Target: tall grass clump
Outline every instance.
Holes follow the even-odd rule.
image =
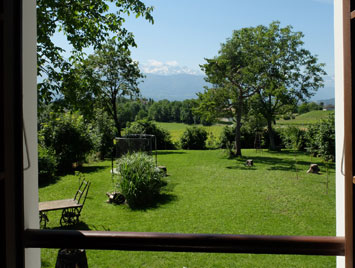
[[[127,154],[118,161],[117,169],[119,173],[119,185],[124,196],[128,204],[131,208],[137,208],[152,205],[158,196],[162,187],[166,185],[166,182],[162,180],[164,175],[155,165],[153,158],[145,153],[141,152],[131,154]]]

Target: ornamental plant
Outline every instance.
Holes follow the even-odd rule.
[[[155,165],[153,158],[145,153],[141,152],[131,154],[128,154],[119,159],[117,169],[119,176],[119,185],[124,196],[128,204],[131,208],[137,208],[151,205],[159,195],[161,188],[167,184],[162,179],[164,175]]]

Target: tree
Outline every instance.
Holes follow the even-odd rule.
[[[224,114],[228,114],[235,119],[236,123],[235,134],[235,147],[237,156],[241,156],[241,122],[246,100],[256,92],[255,83],[258,74],[255,71],[257,60],[254,50],[257,45],[253,42],[254,36],[254,28],[244,28],[234,32],[231,38],[227,39],[226,43],[222,44],[217,56],[212,59],[204,59],[208,62],[200,66],[207,76],[205,80],[214,85],[212,88],[205,88],[204,94],[198,94],[200,106],[198,109],[200,112],[207,111],[207,116],[212,117],[217,117]]]
[[[129,16],[131,12],[137,17],[141,16],[153,24],[152,7],[148,7],[140,0],[49,0],[37,0],[37,51],[38,75],[42,77],[39,86],[39,97],[40,101],[51,101],[53,92],[59,93],[61,86],[61,82],[65,73],[69,71],[74,63],[81,60],[84,56],[83,49],[85,48],[92,47],[97,50],[101,49],[102,45],[113,36],[117,39],[122,47],[136,46],[133,34],[127,31],[123,26],[125,20],[124,16]],[[63,56],[64,49],[56,45],[52,39],[57,32],[62,32],[66,37],[68,42],[72,47],[71,56],[67,61]]]
[[[276,115],[280,113],[285,113],[286,108],[292,109],[299,101],[304,101],[310,98],[319,88],[323,86],[323,80],[322,76],[326,74],[323,68],[324,64],[317,63],[317,57],[313,55],[307,50],[303,48],[303,34],[300,32],[293,32],[291,25],[281,28],[279,22],[272,22],[269,27],[263,26],[257,26],[253,31],[253,39],[249,40],[255,42],[253,55],[257,58],[255,71],[259,74],[256,85],[257,94],[253,97],[258,102],[254,108],[261,112],[267,121],[267,125],[270,143],[270,149],[276,149],[274,132],[272,126],[275,121]]]
[[[232,37],[222,44],[218,56],[212,59],[206,59],[207,63],[200,66],[207,76],[206,81],[212,83],[214,87],[206,89],[204,93],[199,95],[200,109],[218,116],[221,112],[230,111],[236,122],[235,142],[236,146],[236,155],[241,155],[240,131],[242,118],[248,100],[253,102],[253,109],[262,114],[267,121],[270,144],[270,149],[275,149],[275,139],[272,125],[275,121],[277,114],[293,108],[299,100],[305,100],[314,94],[317,89],[323,85],[322,77],[325,73],[322,69],[324,65],[317,63],[317,57],[312,55],[309,51],[302,48],[303,43],[302,38],[303,34],[299,32],[292,32],[292,26],[280,27],[280,22],[273,22],[267,27],[262,25],[255,27],[244,28],[233,32]]]
[[[90,56],[75,67],[68,76],[68,78],[64,83],[62,90],[64,97],[68,97],[68,103],[77,96],[81,96],[87,94],[100,106],[105,108],[107,112],[113,119],[116,130],[116,135],[120,137],[121,133],[122,125],[119,119],[118,106],[118,100],[124,96],[134,97],[139,94],[138,84],[143,76],[140,72],[137,62],[133,61],[130,56],[130,50],[124,49],[118,44],[116,40],[112,39],[100,49],[95,51],[95,54]],[[87,105],[92,108],[92,103]],[[72,95],[74,91],[75,96]]]

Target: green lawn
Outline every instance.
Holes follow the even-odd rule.
[[[255,150],[243,150],[244,159],[238,160],[227,159],[221,150],[189,151],[161,151],[158,156],[158,163],[168,168],[168,184],[160,201],[156,206],[145,210],[131,210],[125,205],[114,206],[106,203],[106,192],[112,190],[110,170],[110,161],[92,163],[81,170],[92,183],[87,202],[82,212],[81,223],[77,229],[123,231],[189,233],[250,234],[275,235],[335,235],[335,178],[333,165],[330,174],[329,194],[325,194],[326,175],[321,161],[313,158],[313,163],[318,161],[323,172],[321,175],[305,174],[310,162],[310,157],[301,153],[282,152],[278,153],[260,152],[256,153]],[[226,254],[102,251],[88,250],[87,254],[89,267],[190,267],[335,267],[335,257],[276,255]],[[39,188],[40,201],[68,198],[73,196],[78,184],[78,179],[71,174],[60,178],[55,183]],[[42,267],[54,267],[57,251],[52,249],[42,249]],[[60,212],[49,212],[49,228],[58,228]],[[244,167],[244,160],[251,157],[256,165],[251,168]],[[298,180],[295,171],[295,158],[297,160]]]
[[[295,126],[306,127],[309,125],[317,123],[322,119],[327,119],[330,114],[334,114],[334,111],[324,111],[319,110],[315,111],[311,111],[307,113],[296,116],[295,119],[286,120],[282,119],[278,120],[277,119],[276,126],[286,126],[291,125]]]

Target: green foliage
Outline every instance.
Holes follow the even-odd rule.
[[[307,151],[315,155],[320,156],[326,161],[333,160],[335,159],[335,119],[334,114],[330,114],[328,118],[322,120],[318,123],[309,127],[307,134]]]
[[[96,109],[95,112],[95,116],[96,118],[94,122],[95,123],[95,127],[94,131],[91,132],[93,137],[94,133],[95,133],[95,151],[100,153],[100,158],[103,159],[106,157],[110,157],[112,153],[113,147],[113,138],[115,137],[116,131],[115,133],[114,123],[112,119],[110,117],[104,110],[100,109]]]
[[[83,163],[93,147],[93,143],[90,134],[90,130],[88,124],[85,123],[82,116],[77,113],[65,113],[57,114],[52,112],[50,115],[50,119],[45,123],[41,123],[41,128],[39,132],[39,139],[43,146],[55,153],[58,163],[58,171],[66,171],[71,169],[73,163]]]
[[[122,192],[128,204],[132,208],[138,208],[150,205],[159,194],[162,187],[166,185],[162,179],[163,174],[155,165],[153,158],[142,152],[132,154],[128,154],[119,159],[117,166],[117,169],[119,173],[119,184]]]
[[[54,93],[60,91],[62,86],[63,76],[70,70],[74,63],[82,60],[84,48],[92,47],[96,50],[101,50],[103,44],[109,39],[113,37],[119,41],[121,47],[126,48],[130,46],[136,46],[133,34],[127,31],[124,27],[125,17],[131,13],[140,16],[153,23],[153,19],[152,14],[153,8],[145,6],[144,2],[137,0],[97,0],[93,1],[89,0],[75,1],[57,0],[55,1],[37,0],[37,56],[38,74],[45,79],[39,85],[39,101],[50,101]],[[58,32],[62,32],[73,49],[68,61],[63,58],[64,49],[55,45],[53,37]]]
[[[304,102],[298,106],[297,110],[298,114],[303,114],[312,111],[317,110],[321,110],[323,109],[323,105],[322,104],[318,104],[314,102],[306,103],[308,102]]]
[[[174,149],[175,147],[172,141],[171,142],[171,137],[169,132],[159,127],[151,121],[150,121],[146,119],[142,119],[144,120],[139,120],[134,122],[127,128],[126,129],[126,134],[148,134],[155,135],[157,142],[157,149],[159,150],[170,149]]]
[[[39,184],[50,182],[55,176],[57,169],[57,160],[55,155],[54,152],[49,149],[45,148],[43,145],[39,144],[38,149],[38,180]]]
[[[192,126],[194,127],[188,127],[184,132],[180,140],[181,147],[184,149],[201,150],[206,148],[207,132],[204,128],[200,127]]]
[[[103,44],[100,49],[95,51],[95,54],[89,56],[84,60],[75,65],[70,74],[66,78],[63,83],[62,92],[67,101],[76,101],[76,95],[81,96],[87,94],[94,100],[86,103],[90,107],[94,101],[100,107],[104,107],[107,112],[113,120],[117,136],[121,135],[122,124],[119,117],[119,111],[121,107],[116,104],[124,95],[129,97],[138,96],[139,92],[138,86],[140,79],[144,77],[141,73],[138,66],[138,62],[132,60],[128,49],[122,47],[118,41],[114,39],[110,39],[107,43]],[[124,118],[122,121],[129,120],[125,118],[125,114],[120,115]],[[76,94],[72,97],[73,92]]]
[[[284,146],[289,149],[300,150],[304,150],[304,149],[306,145],[306,131],[303,130],[299,128],[293,126],[289,126],[289,127],[280,130],[281,138]]]

